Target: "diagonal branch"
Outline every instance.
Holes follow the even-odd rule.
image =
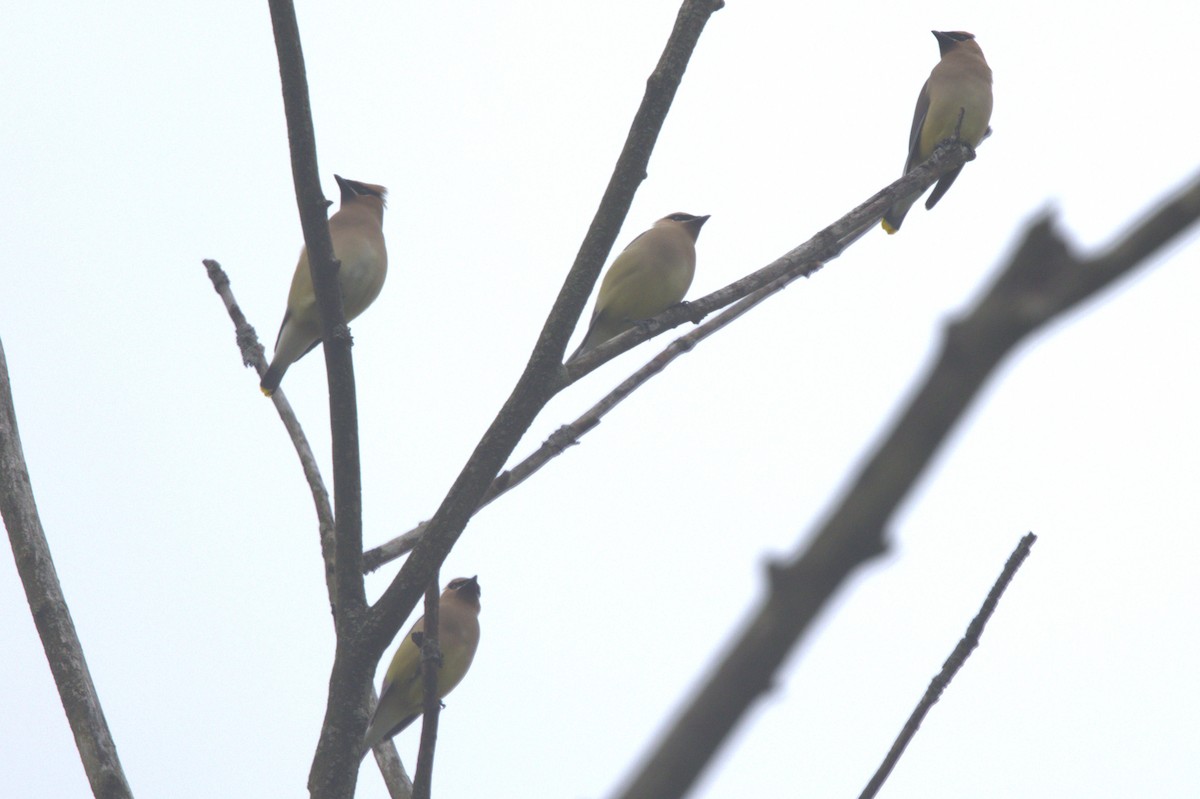
[[[283,393],[282,389],[277,389],[272,396],[276,409],[296,451],[312,496],[317,517],[320,543],[325,569],[327,587],[332,608],[335,603],[335,551],[334,518],[327,491],[313,452],[296,415]],[[235,336],[245,365],[253,367],[261,379],[267,368],[264,350],[257,337],[255,329],[249,323],[232,293],[230,280],[217,261],[206,258],[203,263],[216,292],[220,296],[235,327]]]
[[[300,424],[281,387],[271,397],[296,451],[312,496],[318,521],[319,536],[331,610],[336,604],[335,550],[334,519],[328,495],[314,455]],[[232,293],[230,280],[217,261],[206,258],[203,262],[216,292],[222,299],[235,328],[235,334],[244,364],[253,367],[261,379],[267,368],[264,350],[257,337],[255,329],[249,323]],[[389,740],[378,745],[374,751],[377,764],[392,799],[407,799],[411,796],[412,786],[393,743]],[[372,713],[379,696],[372,685],[370,693],[370,709]]]
[[[1028,533],[1021,540],[998,577],[979,611],[970,623],[966,632],[929,686],[880,766],[858,799],[873,799],[894,768],[907,746],[915,735],[925,717],[964,664],[974,649],[978,647],[983,630],[993,614],[1004,592],[1020,567],[1027,558],[1037,537],[1032,533]]]
[[[1196,178],[1096,258],[1081,259],[1071,253],[1047,216],[1035,221],[995,282],[966,316],[948,326],[937,361],[914,396],[805,549],[770,567],[767,596],[676,720],[618,796],[622,799],[673,799],[685,794],[748,708],[768,690],[781,663],[837,589],[856,568],[886,551],[885,526],[992,373],[1022,339],[1135,269],[1200,218],[1200,180]]]
[[[63,593],[36,506],[20,440],[5,354],[0,343],[0,512],[9,535],[15,561],[33,618],[94,796],[106,799],[122,799],[133,796],[125,775]]]
[[[317,462],[297,417],[281,388],[273,393],[271,398],[297,453],[314,502],[329,599],[331,610],[336,604],[336,590],[333,510]],[[235,328],[235,334],[244,364],[253,367],[261,379],[267,368],[264,352],[254,328],[249,323],[232,293],[230,280],[217,261],[206,258],[203,262],[216,292],[222,299]],[[412,787],[393,743],[389,739],[375,748],[375,758],[392,799],[409,799]],[[372,685],[370,707],[372,711],[379,698]]]
[[[381,653],[412,609],[430,578],[453,546],[489,485],[543,406],[567,384],[561,361],[567,343],[640,182],[644,179],[651,151],[699,37],[711,14],[723,6],[723,0],[685,0],[658,64],[648,80],[646,91],[608,186],[585,239],[535,345],[530,360],[512,392],[426,528],[426,533],[400,572],[372,610],[372,645]]]
[[[960,167],[972,157],[970,148],[956,142],[943,142],[928,161],[880,191],[816,235],[769,264],[704,297],[666,311],[648,322],[609,340],[566,365],[568,383],[574,383],[604,363],[651,337],[688,321],[699,322],[705,315],[728,306],[728,310],[676,341],[622,383],[574,423],[559,428],[535,453],[494,479],[474,513],[525,480],[599,424],[599,419],[652,377],[662,372],[670,362],[768,297],[778,292],[800,277],[810,277],[875,225],[897,197],[926,189],[946,173]],[[424,534],[428,523],[423,523],[363,555],[364,570],[370,571],[411,551]]]
[[[808,276],[823,264],[835,258],[877,224],[882,216],[897,198],[924,191],[943,175],[958,168],[975,157],[972,148],[960,142],[948,140],[941,142],[927,161],[879,191],[835,222],[776,260],[736,281],[703,297],[669,309],[646,324],[640,325],[594,348],[567,365],[568,379],[573,382],[640,343],[687,321],[697,323],[707,315],[746,297],[782,277]]]

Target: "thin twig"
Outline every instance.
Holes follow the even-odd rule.
[[[1138,266],[1200,218],[1200,179],[1195,179],[1128,232],[1105,253],[1089,260],[1073,256],[1047,216],[1034,222],[998,278],[966,316],[948,327],[937,362],[896,422],[853,479],[848,490],[807,546],[768,570],[769,592],[726,653],[618,796],[622,799],[677,799],[685,794],[752,703],[770,688],[781,663],[850,572],[886,551],[885,526],[989,377],[1021,340]]]
[[[4,349],[0,342],[0,515],[8,532],[15,562],[45,654],[93,794],[102,799],[128,799],[133,795],[127,781],[60,584],[37,509],[21,444]]]
[[[940,672],[933,679],[878,769],[860,795],[860,799],[873,799],[894,768],[909,743],[915,735],[925,717],[964,664],[972,652],[979,644],[983,630],[1016,572],[1028,556],[1037,536],[1029,532],[1021,540],[1009,558],[1001,574],[992,587],[981,608],[969,625],[966,632],[944,664]]]
[[[389,792],[390,799],[411,799],[413,790],[413,784],[406,772],[392,740],[388,739],[376,745],[373,750],[376,762]],[[378,702],[378,698],[373,688],[370,707],[372,714]]]
[[[415,773],[413,799],[430,799],[433,766],[441,704],[438,695],[439,670],[442,664],[442,657],[439,645],[439,610],[440,590],[436,571],[425,593],[425,608],[421,646],[421,674],[423,694],[423,713],[419,752]]]
[[[295,413],[281,388],[275,391],[271,398],[296,451],[314,503],[331,610],[336,601],[334,530],[333,510],[316,459]],[[206,258],[203,262],[216,293],[220,296],[235,327],[236,340],[245,365],[252,366],[261,378],[267,367],[264,351],[253,326],[249,323],[232,293],[231,281],[217,261]],[[389,738],[374,749],[376,760],[392,799],[409,799],[413,788],[393,743]],[[373,711],[379,697],[371,686],[369,710]]]
[[[321,550],[325,568],[327,588],[332,608],[336,597],[335,578],[334,517],[328,494],[314,454],[299,422],[282,389],[278,389],[272,396],[275,407],[295,449],[311,493],[317,518]],[[252,366],[261,378],[267,368],[264,349],[258,339],[254,328],[248,321],[232,293],[230,279],[217,261],[207,258],[203,262],[215,290],[221,298],[234,325],[237,343],[245,365]]]

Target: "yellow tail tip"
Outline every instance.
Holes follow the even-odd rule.
[[[275,391],[264,387],[260,386],[260,389],[263,395],[267,397],[271,397]]]
[[[881,225],[888,235],[892,235],[898,231],[898,228],[891,225],[887,219],[883,219]]]

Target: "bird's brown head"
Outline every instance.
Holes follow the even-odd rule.
[[[975,38],[972,33],[961,31],[931,31],[939,43],[940,55],[944,56],[965,42],[973,42]],[[978,44],[973,45],[978,50]]]
[[[465,603],[479,609],[480,603],[481,589],[476,576],[469,578],[458,577],[450,581],[443,594],[448,595],[452,594]]]
[[[343,204],[367,199],[371,201],[377,201],[381,207],[386,207],[386,202],[388,190],[383,186],[346,179],[338,175],[334,175],[341,192],[341,200]]]
[[[677,212],[671,214],[659,221],[669,221],[677,223],[681,225],[690,233],[693,240],[697,239],[701,228],[710,217],[710,215],[698,216],[682,212]]]

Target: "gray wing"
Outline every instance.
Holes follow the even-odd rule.
[[[905,174],[920,163],[919,144],[924,123],[929,107],[928,82],[927,80],[919,94],[914,112],[914,116],[910,135],[909,150],[904,170]]]

